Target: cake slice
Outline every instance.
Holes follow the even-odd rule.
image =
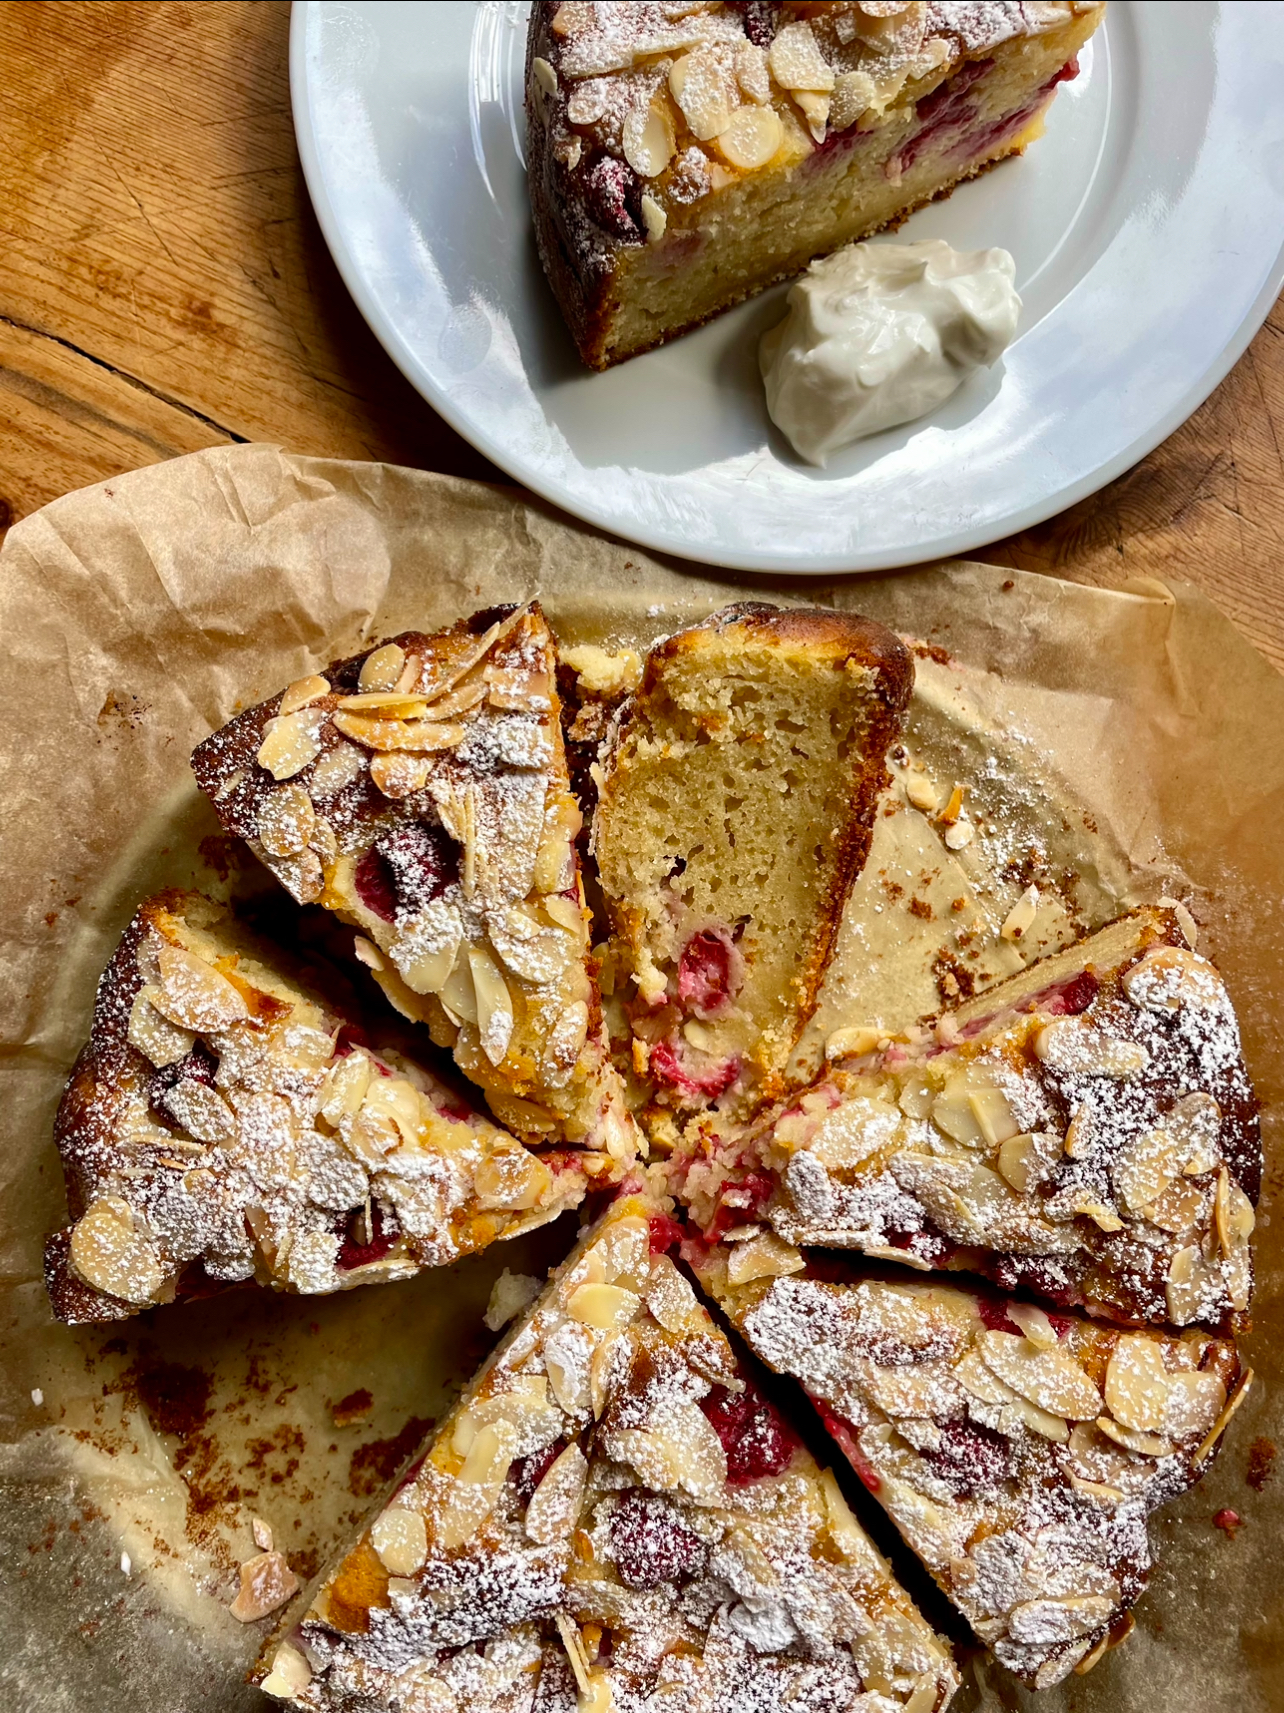
[[[1077,54],[1105,15],[1103,3],[1016,4],[1001,0],[916,0],[909,4],[537,4],[532,8],[527,59],[527,164],[536,239],[546,275],[586,364],[600,370],[675,337],[845,244],[899,223],[911,212],[1038,137],[1057,84],[1078,75]]]
[[[1189,948],[1173,910],[1146,907],[1038,964],[907,1039],[892,1042],[856,1026],[831,1037],[829,1052],[842,1054],[813,1086],[750,1133],[726,1142],[704,1137],[674,1162],[674,1178],[707,1235],[760,1221],[789,1244],[863,1250],[917,1267],[962,1269],[1118,1320],[1229,1329],[1248,1308],[1252,1287],[1250,1240],[1262,1170],[1261,1135],[1231,999],[1215,966]]]
[[[91,1032],[58,1111],[55,1132],[67,1182],[71,1224],[48,1240],[45,1276],[56,1315],[68,1322],[122,1319],[147,1307],[252,1281],[288,1292],[324,1293],[412,1275],[550,1221],[611,1175],[615,1162],[589,1151],[527,1148],[404,1049],[406,1030],[360,1022],[326,995],[317,975],[245,931],[226,910],[199,894],[171,892],[148,899],[135,915],[100,983]]]
[[[307,1598],[305,1613],[270,1654],[265,1690],[313,1713],[430,1709],[435,1713],[606,1713],[664,1707],[670,1713],[757,1713],[785,1706],[799,1713],[942,1713],[958,1681],[951,1658],[859,1528],[831,1472],[821,1470],[764,1396],[665,1252],[674,1228],[648,1199],[624,1195],[589,1232],[469,1388],[371,1526]]]
[[[1125,1614],[1144,1589],[1151,1558],[1147,1517],[1200,1478],[1250,1381],[1232,1343],[1194,1332],[1127,1331],[953,1285],[862,1277],[859,1263],[832,1270],[811,1265],[790,1276],[760,1276],[737,1255],[717,1248],[697,1256],[698,1273],[762,1361],[801,1382],[858,1474],[940,1585],[1003,1664],[1038,1689],[1091,1666],[1131,1625]]]
[[[874,622],[833,611],[746,603],[728,608],[657,645],[608,745],[592,837],[600,880],[615,932],[612,951],[617,991],[627,983],[634,1067],[654,1083],[660,1103],[688,1112],[719,1103],[742,1111],[780,1091],[789,1055],[814,1007],[848,893],[864,862],[887,749],[896,736],[913,681],[912,659],[898,638]]]
[[[633,1156],[635,1132],[608,1056],[588,954],[589,934],[576,846],[582,816],[569,785],[555,684],[556,646],[537,604],[479,614],[435,635],[409,631],[306,678],[232,720],[195,750],[192,769],[227,830],[240,835],[300,903],[319,903],[362,930],[355,947],[397,1010],[425,1024],[487,1097],[498,1120],[526,1139],[558,1137],[610,1155],[623,1171]]]

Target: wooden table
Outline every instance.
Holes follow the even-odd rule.
[[[281,0],[0,0],[0,529],[61,493],[143,464],[220,443],[268,439],[303,453],[392,461],[489,480],[500,474],[446,426],[400,376],[352,305],[325,248],[308,200],[292,136],[287,79],[288,6]],[[1279,567],[1284,504],[1284,299],[1231,375],[1183,428],[1116,483],[1050,522],[985,550],[987,559],[1109,587],[1145,575],[1188,579],[1212,597],[1277,665],[1284,666],[1284,580]]]

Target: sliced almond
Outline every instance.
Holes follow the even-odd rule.
[[[473,1536],[490,1513],[501,1492],[513,1459],[513,1431],[507,1423],[499,1422],[483,1426],[475,1435],[453,1484],[450,1497],[437,1525],[436,1541],[447,1550],[461,1546]]]
[[[826,1038],[825,1055],[827,1062],[834,1062],[845,1058],[865,1056],[878,1050],[880,1041],[886,1038],[883,1030],[876,1026],[852,1025],[835,1030]]]
[[[1255,1211],[1249,1198],[1223,1165],[1219,1173],[1214,1203],[1215,1228],[1223,1256],[1229,1257],[1247,1246],[1256,1224]]]
[[[768,65],[772,76],[781,87],[791,91],[831,92],[835,84],[835,75],[822,53],[809,23],[804,20],[787,24],[777,32],[768,51]]]
[[[553,1176],[547,1165],[537,1156],[526,1151],[511,1149],[489,1155],[478,1166],[474,1174],[474,1185],[479,1205],[485,1209],[524,1210],[539,1206],[552,1184]]]
[[[1198,1187],[1177,1178],[1156,1199],[1137,1210],[1147,1221],[1174,1235],[1185,1235],[1195,1232],[1203,1223],[1206,1211],[1206,1195]]]
[[[164,1097],[164,1105],[182,1128],[199,1141],[219,1145],[229,1145],[236,1137],[236,1120],[231,1108],[217,1090],[190,1077],[184,1077],[167,1090]]]
[[[589,1367],[594,1351],[592,1335],[580,1324],[572,1322],[559,1327],[546,1341],[544,1357],[550,1388],[558,1404],[570,1415],[580,1414],[590,1408]]]
[[[1095,1499],[1108,1507],[1113,1507],[1123,1501],[1124,1495],[1120,1488],[1081,1477],[1071,1471],[1068,1476],[1071,1485],[1075,1490]]]
[[[1235,1390],[1222,1410],[1213,1426],[1194,1454],[1193,1463],[1197,1466],[1208,1457],[1234,1415],[1247,1397],[1255,1377],[1251,1368],[1244,1371]]]
[[[1095,1425],[1102,1434],[1129,1450],[1143,1456],[1162,1457],[1170,1455],[1173,1450],[1172,1444],[1166,1437],[1128,1428],[1103,1415],[1097,1418]]]
[[[93,1288],[139,1306],[152,1302],[165,1283],[166,1273],[146,1232],[136,1226],[130,1205],[120,1197],[102,1197],[91,1203],[72,1230],[68,1258],[73,1272]]]
[[[283,716],[296,712],[330,693],[330,684],[324,676],[313,674],[304,677],[291,684],[282,695],[278,708],[278,715]]]
[[[825,140],[830,109],[830,95],[806,91],[798,91],[792,96],[803,114],[812,137],[818,144]]]
[[[321,756],[309,778],[308,791],[315,802],[321,802],[364,776],[368,762],[362,751],[354,745],[341,740]]]
[[[649,1429],[626,1429],[607,1436],[608,1455],[632,1465],[645,1484],[662,1490],[683,1489],[699,1500],[712,1500],[726,1484],[726,1455],[715,1431],[697,1404],[676,1405],[666,1413],[663,1424]]]
[[[589,1017],[587,1003],[576,1001],[562,1010],[546,1042],[542,1065],[546,1082],[552,1087],[563,1087],[570,1079],[586,1043]]]
[[[1121,1151],[1111,1171],[1112,1183],[1124,1207],[1136,1213],[1158,1197],[1182,1174],[1183,1150],[1179,1138],[1172,1130],[1161,1124],[1147,1131],[1126,1145]]]
[[[371,1528],[371,1545],[390,1575],[405,1577],[412,1575],[421,1568],[427,1556],[428,1543],[425,1519],[420,1512],[401,1505],[391,1505],[377,1518]]]
[[[1063,1074],[1107,1077],[1116,1080],[1125,1080],[1140,1073],[1149,1062],[1149,1052],[1142,1044],[1107,1035],[1076,1017],[1055,1019],[1039,1031],[1034,1040],[1035,1055],[1053,1070]]]
[[[721,61],[710,47],[700,47],[676,59],[669,73],[669,90],[682,113],[692,134],[700,141],[712,140],[726,127],[739,104],[738,95]]]
[[[750,100],[761,105],[770,101],[771,95],[769,69],[766,52],[761,46],[746,41],[737,45],[734,55],[734,66],[736,81],[742,93]]]
[[[370,774],[375,784],[384,795],[394,800],[406,798],[424,789],[432,771],[433,763],[425,756],[395,751],[377,754],[371,759]]]
[[[390,692],[396,688],[406,663],[406,653],[398,643],[388,643],[372,651],[364,661],[359,672],[358,685],[362,692]]]
[[[486,700],[490,688],[483,672],[478,671],[465,678],[444,694],[433,699],[427,709],[426,717],[438,721],[454,719],[476,707]]]
[[[758,1278],[784,1276],[802,1271],[806,1264],[799,1250],[772,1232],[764,1231],[748,1241],[734,1246],[727,1265],[727,1280],[733,1285],[743,1284]]]
[[[574,1320],[599,1330],[612,1332],[621,1330],[633,1320],[641,1305],[641,1298],[637,1293],[618,1286],[601,1283],[586,1283],[574,1290],[567,1303],[567,1311]]]
[[[652,244],[659,243],[664,236],[667,229],[667,214],[662,204],[649,194],[643,193],[640,200],[640,209],[648,240]]]
[[[476,1024],[478,1019],[476,995],[470,960],[461,944],[449,975],[438,991],[446,1012],[457,1025],[468,1023]]]
[[[1004,1179],[1019,1195],[1026,1196],[1047,1174],[1047,1164],[1040,1152],[1036,1138],[1032,1134],[1024,1133],[1008,1138],[999,1148],[995,1163]]]
[[[652,1261],[649,1280],[645,1294],[645,1302],[648,1311],[665,1330],[675,1335],[682,1333],[692,1322],[699,1311],[699,1305],[692,1287],[669,1256],[661,1254]]]
[[[352,1117],[360,1109],[370,1083],[374,1068],[370,1057],[359,1049],[336,1061],[329,1072],[323,1085],[319,1109],[320,1113],[331,1125],[338,1126],[345,1117]]]
[[[1180,1444],[1206,1435],[1226,1403],[1225,1385],[1217,1374],[1201,1370],[1187,1370],[1169,1374],[1163,1433]]]
[[[1184,1175],[1197,1176],[1214,1170],[1221,1160],[1220,1137],[1222,1114],[1217,1101],[1207,1093],[1195,1092],[1183,1096],[1164,1116],[1162,1123],[1179,1137],[1185,1156]]]
[[[1160,1432],[1164,1429],[1169,1388],[1169,1379],[1158,1342],[1139,1333],[1122,1335],[1113,1350],[1106,1371],[1104,1390],[1105,1401],[1114,1418],[1126,1427],[1142,1432]]]
[[[936,786],[929,777],[919,771],[912,771],[906,774],[904,783],[907,800],[915,808],[927,814],[934,814],[939,806],[939,794]]]
[[[314,829],[316,818],[311,798],[307,790],[296,784],[284,784],[266,796],[259,807],[256,830],[258,838],[266,850],[273,855],[284,857],[296,855],[307,847]]]
[[[1099,1127],[1094,1104],[1090,1101],[1083,1101],[1074,1110],[1069,1121],[1064,1142],[1064,1152],[1070,1159],[1081,1159],[1091,1152]]]
[[[968,1097],[972,1111],[985,1141],[989,1147],[995,1148],[1021,1131],[1013,1115],[1008,1101],[1001,1088],[981,1086],[972,1090]]]
[[[249,1016],[248,1004],[236,987],[202,958],[182,947],[163,943],[157,953],[159,988],[153,1002],[171,1022],[200,1033],[212,1033]]]
[[[1123,975],[1122,985],[1129,1000],[1139,1007],[1159,1013],[1174,1013],[1187,1004],[1201,1010],[1215,1010],[1222,1004],[1226,992],[1214,967],[1196,954],[1179,947],[1165,946],[1149,952]]]
[[[528,1503],[525,1521],[525,1530],[528,1538],[542,1544],[549,1544],[569,1537],[577,1520],[588,1473],[588,1462],[577,1443],[572,1442],[561,1452],[546,1472]]]
[[[1101,1409],[1101,1398],[1096,1387],[1077,1363],[1060,1349],[1040,1349],[1023,1336],[988,1330],[979,1335],[978,1346],[983,1360],[996,1376],[1037,1407],[1051,1414],[1071,1420],[1085,1420],[1096,1416]]]
[[[1017,1325],[1029,1341],[1039,1349],[1057,1349],[1059,1342],[1057,1332],[1045,1312],[1034,1305],[1014,1302],[1007,1306],[1007,1317]]]
[[[332,716],[334,727],[366,748],[377,751],[406,751],[432,753],[448,750],[463,742],[465,727],[451,722],[438,723],[426,720],[383,719],[339,711]]]
[[[1045,1597],[1023,1602],[1011,1608],[1007,1620],[1008,1633],[1015,1642],[1047,1647],[1050,1642],[1076,1639],[1109,1622],[1115,1611],[1115,1600],[1103,1595],[1072,1594]]]
[[[297,712],[275,717],[267,722],[263,740],[256,754],[257,763],[279,781],[291,778],[317,759],[321,751],[320,732],[327,718],[324,710],[307,708]]]
[[[662,97],[658,97],[645,106],[635,106],[626,117],[622,129],[622,149],[628,165],[643,178],[655,177],[667,166],[675,151],[676,139],[672,118]]]
[[[476,997],[477,1021],[482,1049],[491,1064],[498,1066],[506,1055],[513,1033],[515,1017],[512,996],[496,961],[487,948],[478,946],[469,949],[468,958]]]
[[[307,1689],[312,1677],[312,1670],[306,1655],[292,1643],[287,1641],[282,1643],[274,1653],[269,1674],[263,1679],[261,1687],[264,1692],[283,1700],[291,1700]]]
[[[582,815],[575,801],[567,795],[553,799],[546,807],[532,878],[532,889],[539,894],[556,895],[565,892],[575,884],[575,871],[573,843],[582,829]]]
[[[464,989],[452,988],[452,993],[470,1014],[475,1013],[476,1002],[471,969],[459,955],[463,934],[463,925],[458,910],[444,900],[435,900],[420,912],[411,929],[394,937],[391,948],[401,977],[414,992],[422,994],[443,993],[457,966]],[[451,1009],[457,1008],[452,1002],[447,1002]]]
[[[1198,1246],[1191,1243],[1178,1250],[1170,1262],[1166,1287],[1166,1296],[1170,1319],[1177,1325],[1185,1325],[1215,1313],[1221,1299],[1223,1288],[1221,1276],[1206,1263]]]
[[[131,1008],[127,1030],[129,1043],[155,1067],[162,1068],[183,1059],[191,1050],[195,1040],[194,1032],[168,1021],[151,1000],[155,990],[145,986],[136,995]]]
[[[1034,925],[1039,906],[1039,894],[1037,886],[1030,885],[1008,914],[1000,929],[1000,938],[1010,942],[1020,942]]]
[[[783,125],[771,107],[745,106],[737,110],[726,127],[714,141],[718,151],[730,165],[742,171],[751,171],[766,166],[780,150],[784,140]]]
[[[423,696],[408,695],[393,691],[382,692],[366,692],[341,698],[338,705],[341,710],[386,720],[402,720],[423,718],[429,704]]]

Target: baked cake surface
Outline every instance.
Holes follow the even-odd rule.
[[[912,658],[896,635],[869,620],[834,612],[746,603],[728,608],[656,645],[647,659],[640,687],[623,708],[606,752],[592,839],[602,888],[614,925],[613,980],[632,1038],[633,1067],[653,1083],[658,1101],[674,1109],[749,1107],[778,1092],[792,1048],[812,1012],[849,891],[864,862],[887,750],[898,731],[913,682]]]
[[[398,1011],[424,1023],[486,1095],[499,1121],[533,1140],[556,1136],[610,1157],[622,1173],[633,1157],[635,1130],[607,1053],[589,957],[589,931],[576,846],[582,818],[568,779],[555,682],[557,648],[538,607],[477,615],[435,635],[410,631],[310,676],[232,720],[195,750],[192,769],[227,830],[242,837],[300,903],[318,902],[361,930],[356,949]]]
[[[485,1713],[639,1713],[662,1706],[673,1713],[832,1713],[942,1713],[958,1681],[951,1658],[860,1529],[830,1471],[822,1471],[765,1398],[666,1251],[674,1228],[652,1201],[625,1194],[587,1235],[473,1383],[356,1547],[322,1579],[301,1619],[272,1654],[265,1690],[315,1713],[353,1709]]]
[[[887,227],[1038,136],[1058,83],[1077,74],[1076,54],[1101,21],[1105,5],[1024,0],[913,0],[904,4],[555,4],[532,7],[527,65],[528,176],[537,242],[544,268],[585,363],[601,369],[682,333],[834,249]]]
[[[49,1239],[45,1270],[55,1313],[70,1322],[121,1319],[155,1304],[252,1281],[290,1292],[324,1293],[412,1275],[546,1222],[577,1203],[603,1174],[600,1162],[575,1149],[528,1149],[405,1050],[404,1032],[343,1014],[285,954],[243,930],[227,911],[199,894],[171,892],[146,900],[134,917],[100,983],[90,1039],[77,1064],[55,1121],[73,1223]]]
[[[1174,911],[1141,909],[946,1016],[916,1039],[878,1045],[878,1030],[853,1028],[830,1040],[843,1053],[810,1089],[746,1137],[701,1137],[674,1161],[674,1181],[708,1234],[761,1222],[789,1244],[858,1249],[917,1267],[963,1269],[1119,1320],[1228,1329],[1248,1310],[1252,1287],[1251,1233],[1263,1166],[1260,1131],[1231,999],[1214,965],[1188,948]]]
[[[853,1466],[941,1586],[1004,1665],[1039,1689],[1088,1666],[1131,1626],[1125,1614],[1143,1590],[1152,1560],[1146,1519],[1202,1476],[1250,1380],[1231,1342],[1192,1332],[1129,1331],[948,1284],[887,1281],[813,1263],[788,1276],[759,1276],[742,1255],[718,1249],[696,1255],[698,1272],[761,1360],[802,1383]]]

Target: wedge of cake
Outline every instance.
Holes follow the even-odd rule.
[[[1003,0],[914,0],[907,4],[790,4],[537,4],[532,8],[527,61],[527,164],[536,238],[545,271],[585,363],[599,370],[674,338],[767,286],[801,271],[814,258],[902,221],[909,213],[1038,137],[1058,83],[1078,75],[1077,54],[1103,18],[1103,3],[1018,4]]]
[[[674,1227],[652,1201],[623,1195],[589,1232],[469,1388],[368,1530],[307,1598],[305,1611],[266,1660],[265,1690],[311,1713],[427,1709],[437,1713],[608,1713],[661,1706],[672,1713],[757,1713],[785,1706],[800,1713],[942,1713],[958,1681],[951,1658],[860,1529],[830,1471],[822,1471],[765,1398],[667,1253]]]
[[[916,1039],[879,1047],[877,1030],[845,1029],[830,1045],[844,1053],[815,1085],[748,1135],[729,1141],[704,1136],[674,1163],[674,1178],[706,1234],[761,1222],[790,1244],[856,1249],[921,1268],[962,1269],[1118,1320],[1229,1329],[1248,1308],[1252,1287],[1251,1235],[1263,1167],[1260,1131],[1231,999],[1214,965],[1188,948],[1174,911],[1147,907],[963,1006]]]
[[[747,603],[725,609],[652,649],[638,691],[624,706],[606,753],[592,838],[601,884],[614,927],[615,988],[626,984],[635,1069],[651,1079],[661,1104],[696,1111],[714,1102],[743,1111],[779,1091],[790,1052],[813,1009],[850,887],[864,862],[887,749],[897,734],[913,681],[912,657],[895,635],[871,621],[833,611]]]
[[[582,816],[569,785],[555,682],[557,648],[537,605],[480,614],[436,635],[410,631],[304,679],[232,720],[195,750],[192,767],[227,830],[243,837],[298,901],[319,903],[362,930],[356,948],[397,1010],[423,1023],[485,1092],[499,1121],[526,1138],[557,1136],[610,1155],[624,1170],[634,1153],[634,1128],[607,1053],[588,956],[589,934],[576,846]]]
[[[405,1030],[358,1021],[325,996],[316,976],[241,928],[226,910],[197,893],[155,895],[137,911],[99,985],[90,1041],[77,1061],[54,1130],[66,1176],[71,1223],[48,1241],[45,1276],[56,1315],[69,1322],[122,1319],[147,1307],[252,1281],[288,1292],[324,1293],[414,1274],[548,1222],[610,1176],[614,1163],[589,1151],[527,1148],[405,1050]]]
[[[760,1359],[802,1383],[857,1473],[941,1586],[1004,1665],[1039,1689],[1090,1666],[1130,1625],[1125,1613],[1144,1589],[1151,1558],[1146,1519],[1201,1476],[1251,1379],[1231,1343],[1193,1332],[1128,1331],[949,1284],[899,1282],[809,1266],[790,1276],[760,1276],[732,1285],[737,1258],[717,1249],[697,1255],[698,1272]]]

